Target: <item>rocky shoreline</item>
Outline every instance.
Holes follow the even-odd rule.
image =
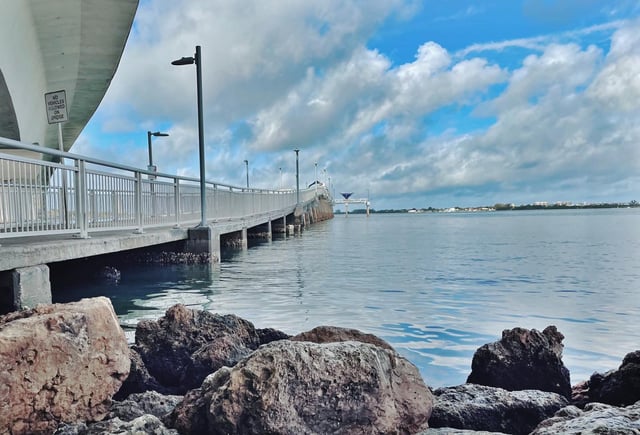
[[[619,368],[603,374],[594,373],[589,380],[570,386],[569,371],[562,362],[563,336],[553,325],[541,331],[518,328],[503,331],[501,340],[482,346],[475,352],[466,384],[432,390],[427,386],[416,368],[381,338],[352,329],[324,326],[292,336],[274,329],[257,329],[250,322],[233,315],[221,315],[174,305],[159,320],[143,320],[137,325],[134,345],[129,346],[108,298],[98,297],[67,304],[51,304],[0,317],[0,434],[56,433],[65,435],[126,433],[175,434],[327,434],[439,434],[494,433],[547,435],[561,433],[587,434],[591,433],[640,434],[640,350],[627,354]]]

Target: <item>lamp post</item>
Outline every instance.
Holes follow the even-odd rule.
[[[248,163],[249,163],[247,159],[244,160],[244,161],[246,168],[246,186],[248,190],[249,188],[249,170]]]
[[[296,204],[297,206],[300,202],[299,197],[299,154],[300,149],[294,149],[294,151],[296,155]]]
[[[162,133],[158,131],[154,132],[149,131],[147,132],[148,142],[148,155],[149,159],[148,168],[149,171],[156,171],[156,167],[153,164],[152,141],[152,136],[157,137],[166,137],[170,135],[166,133]]]
[[[282,169],[280,166],[279,170],[279,174],[280,182],[279,186],[281,186],[278,188],[283,189],[282,173]]]
[[[200,187],[201,205],[201,219],[200,226],[206,226],[206,192],[205,169],[204,129],[203,124],[202,80],[201,64],[201,46],[197,45],[194,57],[183,57],[180,59],[172,61],[171,64],[176,66],[196,64],[197,98],[198,120],[199,144]]]
[[[314,181],[315,187],[315,193],[317,197],[318,184],[317,169],[317,162],[315,162],[315,177]]]

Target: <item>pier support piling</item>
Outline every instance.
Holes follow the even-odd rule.
[[[27,308],[32,308],[39,304],[48,304],[52,303],[51,287],[49,273],[49,267],[44,264],[14,269],[11,273],[11,282],[9,284],[13,294],[13,305],[16,310]]]
[[[220,257],[220,233],[207,226],[200,226],[188,229],[188,238],[185,244],[185,250],[194,254],[209,254],[212,263],[219,261]]]

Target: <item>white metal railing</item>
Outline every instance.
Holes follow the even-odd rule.
[[[177,226],[200,223],[200,190],[199,179],[154,172],[7,139],[0,137],[0,238],[61,233],[71,233],[86,238],[89,232],[130,229],[141,232],[146,228],[165,226]],[[296,204],[296,190],[250,189],[208,181],[206,192],[207,216],[210,221],[231,220],[292,210]],[[300,200],[303,204],[313,200],[318,195],[330,195],[324,187],[300,190]]]

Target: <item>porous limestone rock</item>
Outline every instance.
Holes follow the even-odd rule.
[[[627,407],[617,407],[600,403],[589,403],[582,410],[575,406],[569,406],[558,411],[555,416],[540,423],[530,435],[548,435],[565,434],[569,435],[624,434],[640,434],[640,401]]]
[[[496,432],[503,432],[513,434],[527,434],[532,430],[542,421],[554,415],[556,411],[568,405],[567,399],[556,393],[533,390],[509,391],[500,388],[471,384],[458,385],[460,386],[435,389],[434,394],[434,404],[429,426],[433,428],[453,428],[469,430]]]
[[[587,403],[592,402],[599,402],[617,406],[625,406],[630,405],[640,400],[640,349],[630,353],[625,356],[619,368],[602,374],[598,373],[594,373],[588,381],[578,384],[573,387],[572,402],[578,406],[583,406]]]
[[[571,398],[571,388],[569,371],[562,362],[563,341],[564,337],[554,326],[548,326],[541,332],[534,329],[530,330],[518,328],[503,331],[501,340],[493,343],[483,345],[475,352],[472,362],[472,371],[467,380],[470,383],[503,388],[510,391],[532,389],[553,392],[560,394],[567,398]]]
[[[225,434],[229,433],[336,434],[413,433],[425,429],[431,412],[433,398],[415,366],[396,353],[373,345],[353,341],[322,344],[281,340],[263,346],[232,368],[223,367],[205,379],[201,387],[188,393],[164,423],[182,433]]]
[[[107,418],[118,418],[123,421],[130,421],[135,419],[144,415],[152,415],[159,418],[163,418],[173,410],[177,404],[183,400],[183,396],[173,395],[164,395],[154,391],[146,391],[148,392],[131,394],[125,401],[113,401]]]
[[[385,341],[374,335],[358,331],[360,330],[331,326],[318,326],[309,331],[303,332],[291,338],[294,341],[305,341],[319,343],[341,342],[348,341],[357,341],[372,344],[390,350],[394,350],[392,346]]]
[[[256,332],[259,338],[260,345],[270,343],[270,342],[285,339],[289,339],[291,336],[279,330],[271,328],[256,328]]]
[[[103,296],[72,303],[40,305],[33,309],[13,313],[0,317],[0,368],[0,428],[5,428],[13,434],[51,433],[61,422],[94,421],[102,419],[108,413],[111,398],[128,374],[130,365],[128,345],[110,301]]]
[[[166,394],[182,394],[191,389],[199,387],[205,377],[223,366],[231,366],[257,348],[260,343],[260,339],[253,325],[249,322],[234,315],[220,315],[201,310],[191,310],[180,304],[168,309],[163,317],[156,321],[144,320],[139,322],[136,329],[134,349],[139,353],[148,371],[165,389]]]
[[[134,348],[130,348],[130,357],[131,363],[129,375],[122,385],[119,391],[112,397],[116,400],[122,400],[127,398],[130,394],[146,392],[152,390],[163,394],[167,393],[168,389],[160,384],[154,377],[150,375],[140,355]]]
[[[423,431],[416,435],[509,435],[502,432],[498,432],[478,431],[462,429],[450,428],[430,428]]]
[[[145,435],[149,434],[158,435],[179,435],[178,431],[166,428],[160,419],[154,415],[145,414],[130,421],[126,421],[116,418],[90,424],[82,423],[64,425],[57,430],[54,435],[98,435],[112,434]]]

